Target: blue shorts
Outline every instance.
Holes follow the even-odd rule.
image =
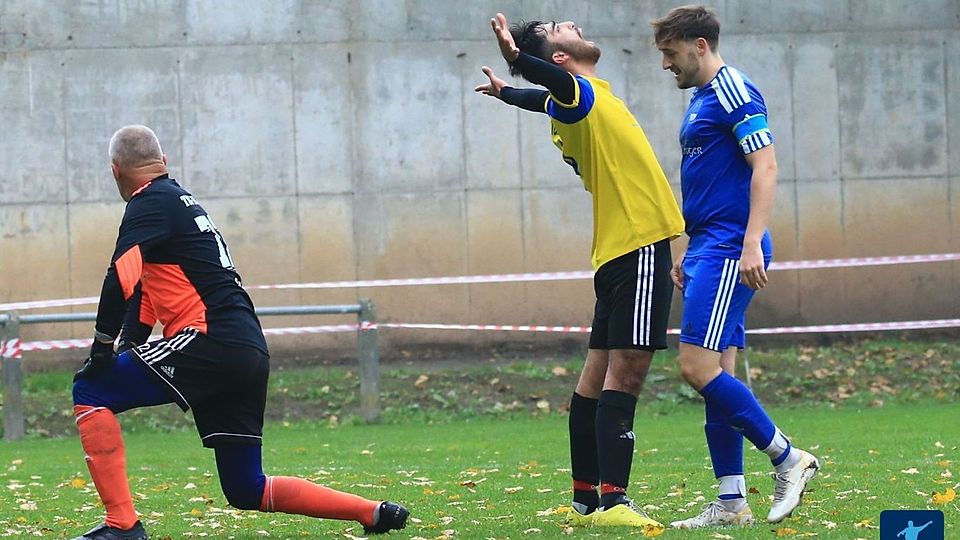
[[[686,256],[683,262],[684,282],[683,296],[684,302],[680,341],[686,343],[721,352],[730,347],[745,348],[745,312],[755,291],[739,281],[739,260],[716,255]],[[766,258],[765,267],[769,266],[770,259]]]

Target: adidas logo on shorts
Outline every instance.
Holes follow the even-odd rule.
[[[167,365],[163,365],[159,367],[169,378],[173,378],[174,374],[175,368],[174,366]]]

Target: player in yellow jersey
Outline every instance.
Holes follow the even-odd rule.
[[[587,358],[571,402],[569,423],[574,505],[567,522],[573,525],[626,525],[640,527],[652,535],[661,532],[664,526],[645,515],[626,495],[636,435],[632,427],[637,399],[655,350],[666,348],[666,330],[671,301],[671,268],[670,241],[684,230],[683,220],[666,178],[641,127],[622,101],[611,92],[609,82],[596,77],[596,66],[602,51],[592,42],[584,40],[580,29],[572,22],[527,22],[508,27],[505,16],[499,13],[490,23],[511,73],[547,89],[516,89],[497,77],[487,65],[482,68],[489,81],[475,90],[524,109],[549,115],[553,140],[592,196],[594,221],[592,255],[596,304]]]

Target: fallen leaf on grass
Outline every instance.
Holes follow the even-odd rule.
[[[78,489],[82,488],[86,486],[86,483],[84,479],[80,478],[75,478],[70,481],[70,486],[74,488]]]
[[[661,526],[656,526],[649,524],[644,527],[643,536],[644,538],[651,537],[656,537],[662,534],[665,529]]]
[[[728,535],[719,533],[715,533],[710,537],[720,540],[734,540],[736,539],[732,536]]]
[[[947,488],[944,493],[934,492],[931,498],[931,503],[940,505],[944,505],[955,500],[956,496],[956,491],[952,488]]]
[[[524,488],[520,486],[515,486],[517,487],[512,487],[504,488],[504,491],[509,494],[512,494],[520,491]]]
[[[916,468],[912,467],[911,468],[902,470],[900,472],[904,474],[908,474],[912,475],[919,474],[919,472]]]
[[[426,375],[421,374],[415,382],[414,385],[417,388],[422,388],[424,385],[429,379],[430,378]]]
[[[554,375],[559,377],[560,376],[564,376],[568,374],[568,373],[567,369],[561,366],[556,366],[551,370]]]
[[[865,519],[858,522],[854,523],[854,527],[858,529],[860,528],[873,529],[879,529],[878,526],[872,524],[872,519]]]
[[[782,527],[775,530],[774,531],[777,537],[781,537],[795,535],[798,531],[795,529],[787,527]]]

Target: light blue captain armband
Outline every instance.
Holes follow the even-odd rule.
[[[743,120],[733,126],[733,132],[745,155],[765,147],[773,144],[773,137],[767,125],[767,119],[765,114],[746,115]]]

